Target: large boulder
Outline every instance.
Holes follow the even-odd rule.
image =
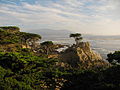
[[[78,45],[74,45],[70,47],[60,54],[60,60],[63,62],[67,63],[73,67],[77,67],[81,66],[81,68],[88,68],[95,67],[96,69],[96,67],[100,68],[98,67],[108,66],[108,63],[104,61],[100,55],[100,54],[97,53],[92,50],[90,46],[89,42],[82,42]]]

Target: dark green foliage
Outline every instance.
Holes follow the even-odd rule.
[[[26,46],[26,48],[30,47],[35,50],[35,49],[39,47],[39,44],[38,43],[42,37],[40,35],[31,33],[21,32],[19,34],[21,40],[21,44]]]
[[[78,90],[80,90],[78,89],[83,90],[92,90],[93,85],[96,83],[98,83],[98,77],[97,73],[91,70],[90,71],[86,71],[82,70],[84,71],[76,70],[78,71],[74,71],[71,75],[67,75],[66,77],[68,81],[63,85],[65,85],[62,89],[66,90],[64,89],[75,90],[73,89]]]
[[[115,84],[115,86],[119,86],[120,84],[120,65],[116,65],[118,66],[113,66],[113,67],[106,69],[108,70],[103,71],[104,75],[104,82],[111,84]]]
[[[48,46],[53,45],[53,42],[51,41],[46,41],[40,44],[43,46]]]
[[[7,72],[8,71],[0,66],[0,79],[3,79]]]
[[[21,49],[21,51],[17,52],[10,52],[5,53],[1,52],[0,55],[0,89],[5,90],[10,90],[14,89],[19,90],[38,90],[45,89],[45,88],[53,90],[57,87],[61,87],[61,90],[99,90],[108,89],[113,90],[111,89],[119,90],[120,88],[120,76],[119,78],[120,72],[120,67],[119,65],[108,68],[103,70],[101,69],[100,71],[90,70],[81,70],[73,68],[68,68],[57,66],[56,67],[56,62],[58,62],[58,60],[54,59],[49,59],[41,57],[36,56],[28,49]]]
[[[107,59],[109,62],[114,64],[113,61],[115,61],[119,63],[120,63],[120,51],[115,51],[114,53],[110,53],[106,56],[109,57]]]
[[[80,33],[76,33],[74,34],[70,34],[70,37],[80,37],[82,35]]]
[[[15,51],[19,49],[21,48],[19,47],[29,48],[31,48],[31,50],[37,50],[39,47],[40,46],[39,43],[38,43],[41,38],[41,36],[37,34],[22,32],[20,32],[18,27],[10,26],[6,27],[0,27],[0,46],[3,48],[0,50],[6,51],[10,51],[8,52],[13,51]],[[16,47],[17,45],[18,47]]]
[[[26,39],[25,40],[34,38],[38,38],[41,39],[41,36],[37,34],[29,33],[24,32],[20,32],[19,34],[21,37],[22,38]]]
[[[0,47],[4,46],[13,44],[13,47],[16,47],[16,50],[14,52],[9,50],[5,52],[4,48],[0,48],[0,90],[53,90],[57,89],[66,90],[104,90],[102,89],[109,90],[120,90],[120,66],[118,65],[98,70],[99,69],[84,70],[76,68],[67,67],[62,67],[56,64],[60,63],[60,61],[56,59],[50,59],[42,57],[37,56],[33,51],[31,48],[20,48],[21,44],[31,45],[34,46],[35,42],[41,39],[40,35],[30,33],[20,32],[11,33],[11,30],[19,30],[19,28],[15,27],[0,27]],[[51,48],[52,50],[54,45],[52,41],[48,41],[41,43],[41,47],[46,50],[45,54],[51,54]],[[117,52],[109,54],[108,55],[108,61],[111,62],[114,60],[118,60],[119,63],[120,61],[120,53],[118,50]],[[74,37],[77,41],[82,39],[81,34],[76,33],[78,34],[71,34],[70,37]],[[13,49],[10,46],[9,49]]]
[[[15,79],[10,77],[8,78],[6,78],[0,82],[0,90],[31,90],[33,89],[29,86],[31,85],[25,85],[27,84],[23,82],[19,82]]]
[[[52,59],[50,59],[38,57],[33,55],[29,50],[23,49],[21,52],[21,53],[14,52],[4,53],[1,52],[0,55],[0,75],[1,80],[0,83],[0,88],[7,89],[18,88],[18,90],[23,90],[22,88],[26,88],[30,89],[30,88],[34,89],[38,88],[42,88],[41,85],[44,84],[48,86],[49,86],[49,88],[55,87],[55,80],[54,83],[52,83],[54,79],[53,78],[53,77],[55,78],[57,73],[56,72],[54,68],[57,61],[58,60]],[[7,74],[8,72],[8,70],[12,72],[9,74]],[[54,85],[50,87],[50,84],[52,84]],[[24,89],[25,90],[27,90],[27,89]],[[16,86],[18,87],[15,87]]]
[[[70,37],[73,37],[75,40],[77,46],[83,38],[80,33],[76,33],[74,34],[70,34],[69,38]]]
[[[0,61],[0,65],[5,68],[7,69],[11,69],[13,71],[17,71],[22,68],[24,68],[26,63],[28,63],[24,60],[24,56],[18,53],[13,53],[9,52],[11,53],[0,53],[0,59],[1,57]]]
[[[119,66],[114,66],[104,70],[98,71],[97,72],[92,70],[84,70],[81,72],[80,70],[74,71],[75,72],[71,74],[66,76],[67,80],[67,81],[62,88],[62,90],[119,90],[120,88],[120,76],[119,78],[120,72],[120,66],[118,65]]]
[[[8,32],[4,30],[0,30],[0,44],[12,44],[19,43],[20,39],[20,37],[13,33]]]
[[[7,30],[15,30],[19,31],[21,29],[19,27],[13,26],[2,26],[4,27],[0,27],[0,29]]]
[[[0,30],[0,44],[12,44],[21,43],[21,41],[25,43],[29,43],[31,40],[35,41],[41,39],[41,36],[37,34],[34,34],[22,32],[14,33],[16,34],[8,32],[4,30]],[[29,38],[29,42],[28,40]]]
[[[53,51],[54,51],[54,45],[52,41],[46,41],[41,43],[41,47],[44,51],[44,53],[48,55],[49,54]]]

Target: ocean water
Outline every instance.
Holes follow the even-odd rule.
[[[107,54],[112,52],[120,50],[120,36],[101,36],[87,35],[83,35],[83,39],[84,37],[83,41],[87,41],[90,42],[91,47],[92,49],[100,54],[101,54],[101,55],[105,60],[107,58]],[[55,43],[69,45],[73,45],[71,44],[75,43],[73,38],[68,38],[70,37],[55,35],[57,36],[53,35],[55,36],[51,36],[47,35],[49,36],[43,36],[45,37],[41,40],[43,41],[45,41],[49,40],[54,42]]]
[[[101,36],[97,37],[97,35],[94,39],[93,37],[91,38],[86,38],[87,41],[91,43],[91,45],[92,49],[96,51],[101,54],[101,55],[105,60],[107,58],[107,54],[109,53],[113,53],[115,51],[119,51],[120,49],[120,37],[116,36]]]

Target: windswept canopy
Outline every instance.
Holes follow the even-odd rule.
[[[70,37],[73,37],[75,39],[76,45],[80,43],[80,42],[83,38],[80,33],[76,33],[74,34],[70,34]]]
[[[77,37],[81,37],[81,34],[80,33],[76,33],[74,34],[70,34],[70,37],[75,37],[73,38]]]
[[[53,45],[53,42],[51,41],[46,41],[40,44],[43,46],[45,45],[46,46]]]
[[[20,28],[16,26],[2,26],[4,27],[0,27],[0,29],[5,30],[19,31],[20,29]]]
[[[22,43],[26,45],[26,47],[33,46],[31,47],[36,47],[37,44],[35,43],[39,43],[38,42],[41,38],[41,36],[40,35],[31,33],[22,32],[21,31],[20,36]]]
[[[27,39],[31,39],[29,38],[33,39],[36,38],[41,39],[42,37],[40,35],[31,33],[21,32],[20,34],[22,38]]]

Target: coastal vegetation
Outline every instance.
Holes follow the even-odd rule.
[[[117,64],[118,63],[119,65],[120,61],[120,51],[115,51],[114,53],[110,53],[106,56],[108,57],[107,60],[112,64]]]
[[[42,43],[41,44],[42,48],[43,47],[46,54],[49,55],[50,52],[51,54],[51,49],[53,46],[54,45],[52,41],[46,41]]]
[[[80,33],[76,33],[74,34],[70,34],[70,37],[73,37],[75,40],[77,46],[81,41],[83,38]]]
[[[0,27],[0,90],[75,90],[101,90],[105,89],[112,90],[119,90],[120,88],[120,65],[111,63],[114,60],[118,61],[119,64],[120,56],[120,52],[118,51],[108,54],[108,59],[106,59],[110,62],[109,65],[103,63],[103,62],[99,56],[91,51],[90,48],[89,44],[87,43],[81,42],[81,41],[82,39],[81,34],[71,34],[70,37],[74,37],[77,45],[80,41],[82,45],[80,46],[75,48],[74,46],[68,47],[68,49],[64,52],[57,52],[56,49],[57,49],[64,46],[60,45],[56,45],[51,41],[47,41],[40,43],[40,41],[42,37],[40,35],[36,34],[28,33],[24,32],[20,32],[19,28],[17,27],[9,26],[11,27]],[[68,57],[70,57],[69,61],[65,61],[60,59],[59,56],[60,54],[62,56],[63,54]],[[58,55],[58,58],[54,57],[47,58],[51,55]],[[103,66],[101,67],[95,67],[93,66],[98,66],[97,62]],[[89,65],[91,67],[85,67]],[[67,54],[70,53],[72,54]]]

